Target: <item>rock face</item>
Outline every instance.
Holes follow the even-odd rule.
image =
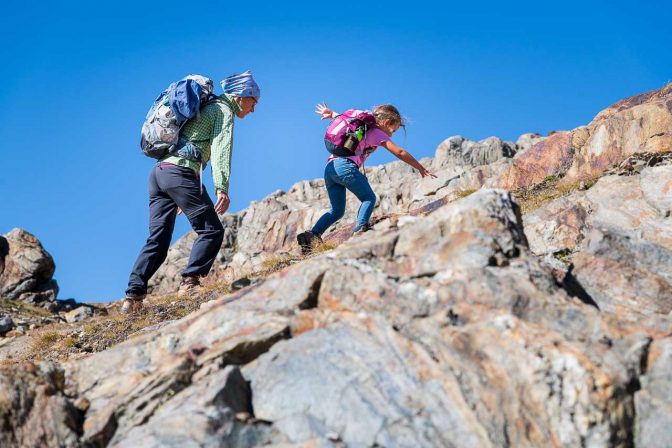
[[[55,269],[55,264],[50,254],[46,252],[36,237],[23,229],[14,229],[5,235],[0,235],[0,297],[14,300],[18,300],[36,305],[55,301],[58,290],[57,282],[52,279]]]
[[[548,176],[564,177],[564,182],[569,184],[600,176],[603,172],[634,154],[663,153],[669,152],[672,145],[672,84],[668,84],[664,88],[622,100],[599,113],[590,124],[568,131],[558,132],[518,154],[498,184],[502,187],[513,189],[538,183]]]
[[[670,216],[670,201],[668,193],[672,185],[672,164],[645,168],[640,174],[628,176],[606,175],[587,191],[578,191],[548,204],[525,217],[525,229],[532,251],[541,256],[556,254],[574,254],[571,258],[574,275],[603,312],[614,313],[622,320],[641,320],[644,316],[666,315],[672,312],[672,224]]]
[[[640,427],[635,441],[637,446],[646,447],[667,447],[672,446],[672,414],[669,409],[672,402],[672,352],[672,338],[668,336],[653,343],[649,351],[647,362],[648,369],[647,374],[642,380],[642,390],[636,396],[636,413]]]
[[[621,175],[611,174],[546,203],[524,216],[510,191],[487,187],[504,183],[519,189],[558,175],[558,185],[570,185],[586,167],[619,166],[631,156],[621,145],[648,134],[635,129],[626,136],[607,135],[602,154],[611,154],[605,166],[594,150],[595,132],[620,133],[618,121],[656,127],[666,116],[640,118],[650,112],[672,115],[667,88],[608,107],[587,127],[546,137],[525,135],[514,144],[492,138],[476,143],[454,136],[443,143],[430,163],[438,178],[421,180],[399,162],[366,170],[378,196],[375,230],[352,238],[346,224],[328,236],[342,243],[335,249],[307,259],[233,293],[215,298],[190,315],[141,334],[105,351],[56,365],[16,366],[0,371],[0,446],[110,446],[187,447],[191,446],[506,447],[668,447],[672,445],[672,275],[671,166],[664,157]],[[220,254],[218,274],[232,276],[254,269],[264,260],[291,251],[296,233],[311,225],[327,204],[320,181],[309,181],[275,193],[238,214],[226,217],[227,240]],[[166,266],[155,289],[170,289],[179,266]],[[183,259],[190,245],[189,235],[172,249],[171,261]],[[648,139],[645,153],[664,150]],[[351,219],[358,204],[351,199],[347,217]]]
[[[486,189],[433,211],[429,216],[355,238],[335,250],[286,269],[253,286],[211,302],[198,313],[84,359],[67,363],[58,406],[59,414],[87,402],[81,425],[74,428],[78,445],[129,446],[256,446],[264,444],[299,444],[361,446],[631,446],[635,440],[636,407],[647,408],[648,423],[664,425],[666,414],[655,396],[635,399],[649,362],[652,336],[611,319],[562,288],[548,267],[529,251],[519,210],[507,192]]]
[[[64,378],[62,369],[50,364],[43,364],[39,368],[31,364],[0,371],[0,446],[7,447],[19,446],[24,447],[52,446],[67,447],[81,447],[79,440],[81,433],[82,413],[63,393]]]

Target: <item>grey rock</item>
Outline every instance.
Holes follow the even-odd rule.
[[[653,343],[649,351],[647,371],[641,380],[641,390],[635,394],[637,419],[636,446],[640,447],[661,448],[672,446],[672,413],[670,409],[672,402],[672,351],[672,338],[667,337]]]
[[[325,426],[337,434],[349,446],[456,446],[451,440],[460,440],[461,446],[485,446],[489,444],[485,433],[474,420],[463,414],[436,383],[425,384],[403,359],[399,359],[393,329],[383,326],[337,326],[323,330],[316,330],[289,342],[278,344],[266,355],[261,358],[257,367],[250,370],[256,414],[259,418],[282,422],[277,428],[293,441],[304,441],[325,436]],[[287,419],[300,414],[313,423],[299,428],[287,424]],[[452,378],[452,387],[458,386]]]
[[[14,322],[10,316],[2,314],[0,314],[0,335],[3,335],[8,332],[14,328]]]
[[[546,138],[536,133],[527,133],[521,135],[516,142],[516,150],[517,148],[516,154],[519,154],[531,148],[535,144],[539,142],[544,140]]]
[[[574,251],[579,248],[589,229],[588,216],[591,210],[591,205],[584,199],[585,195],[581,193],[574,193],[558,199],[528,214],[524,218],[525,232],[532,252],[541,256],[563,251]]]
[[[573,258],[576,269],[577,278],[602,311],[618,315],[621,320],[636,320],[642,317],[657,314],[666,315],[672,311],[672,251],[666,248],[643,240],[636,234],[623,234],[593,229],[587,238],[586,249]]]
[[[237,367],[227,367],[208,376],[177,393],[153,415],[147,424],[135,426],[127,432],[117,431],[108,446],[113,447],[139,446],[146,447],[233,447],[252,447],[261,445],[270,439],[268,425],[262,423],[248,424],[235,418],[237,413],[252,413],[249,387]]]
[[[53,446],[73,448],[82,446],[80,440],[82,417],[80,412],[63,392],[62,387],[63,372],[58,367],[48,364],[42,365],[39,369],[30,363],[25,366],[16,366],[0,370],[0,413],[3,429],[0,433],[0,446],[6,447],[17,446]]]
[[[37,238],[23,229],[14,229],[5,235],[0,236],[0,296],[10,299],[18,299],[22,294],[26,294],[22,299],[27,300],[37,293],[47,293],[46,299],[50,298],[54,299],[57,292],[57,286],[52,281],[52,276],[55,270],[55,265],[50,254],[46,252]]]
[[[471,141],[459,136],[454,136],[447,139],[439,145],[436,151],[436,156],[434,162],[434,167],[455,166],[462,166],[464,165],[472,167],[490,164],[503,158],[513,158],[516,152],[516,144],[510,142],[506,142],[496,137],[492,137],[476,142]]]
[[[65,313],[65,318],[66,322],[71,323],[75,323],[93,316],[93,311],[91,307],[87,306],[81,306],[71,311]]]

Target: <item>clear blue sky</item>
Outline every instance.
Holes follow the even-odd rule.
[[[387,2],[374,2],[229,2],[82,2],[5,2],[2,16],[3,44],[0,48],[0,140],[3,145],[0,181],[0,234],[19,226],[35,234],[55,258],[61,298],[92,301],[121,299],[131,266],[146,237],[148,212],[146,184],[152,161],[140,153],[138,145],[141,123],[155,96],[171,82],[189,73],[200,73],[218,81],[230,74],[251,68],[263,92],[255,114],[236,122],[231,189],[231,211],[242,210],[252,201],[304,179],[320,178],[327,153],[321,142],[325,125],[313,112],[315,103],[325,101],[336,110],[393,102],[410,120],[407,133],[394,139],[418,157],[431,156],[440,141],[455,134],[478,140],[493,135],[514,141],[521,133],[569,129],[588,123],[599,110],[626,96],[661,87],[672,78],[670,2],[581,1],[543,2]],[[372,164],[389,162],[393,158],[380,149],[370,160]],[[185,218],[180,217],[174,239],[190,229]],[[210,175],[205,183],[212,192]]]

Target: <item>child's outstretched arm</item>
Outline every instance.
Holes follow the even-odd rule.
[[[434,174],[430,172],[424,167],[408,152],[394,143],[390,140],[382,143],[383,148],[384,147],[399,159],[403,161],[419,171],[422,177],[428,177],[437,178]]]
[[[333,111],[323,102],[323,103],[317,105],[316,108],[315,113],[322,116],[321,118],[322,120],[335,118],[335,117],[339,115],[338,113]]]

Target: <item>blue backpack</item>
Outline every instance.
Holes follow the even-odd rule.
[[[198,116],[201,107],[206,104],[213,94],[213,82],[208,78],[198,75],[189,75],[181,80],[173,83],[157,97],[146,116],[142,127],[140,144],[143,154],[152,158],[159,159],[170,153],[176,152],[180,131],[189,119]]]

